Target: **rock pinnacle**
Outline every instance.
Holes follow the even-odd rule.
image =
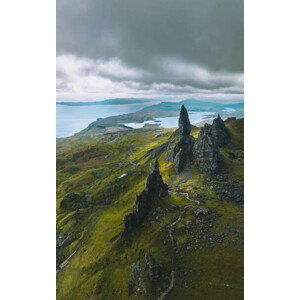
[[[184,105],[181,106],[181,107],[179,119],[179,133],[182,135],[189,135],[191,131],[191,125],[189,120],[188,113]]]

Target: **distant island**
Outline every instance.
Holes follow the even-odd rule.
[[[244,102],[234,103],[226,103],[228,104],[220,103],[203,101],[192,99],[187,99],[179,102],[163,102],[145,107],[138,111],[131,113],[123,114],[115,116],[111,116],[104,118],[99,118],[90,124],[86,128],[75,134],[75,136],[92,135],[98,135],[113,131],[119,131],[130,130],[133,129],[125,125],[131,123],[142,123],[146,121],[153,121],[157,118],[176,117],[179,113],[180,108],[183,104],[188,108],[190,112],[207,112],[214,113],[215,118],[219,114],[225,118],[232,117],[242,118],[244,114]]]
[[[105,105],[114,105],[129,104],[133,104],[142,103],[160,101],[158,100],[153,99],[133,98],[118,98],[114,99],[109,99],[101,101],[83,102],[57,102],[55,103],[59,105],[74,106],[86,106]]]

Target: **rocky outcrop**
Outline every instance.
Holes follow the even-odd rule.
[[[136,196],[133,210],[134,211],[124,216],[124,233],[129,232],[140,224],[149,212],[151,204],[155,199],[164,197],[168,195],[168,186],[164,183],[160,173],[157,159],[150,167],[150,173],[147,179],[146,186],[142,193]]]
[[[213,124],[211,126],[211,134],[213,142],[215,147],[222,147],[230,143],[231,138],[229,130],[228,130],[220,116],[219,114],[218,117],[213,120]]]
[[[180,113],[179,122],[179,127],[178,131],[180,136],[178,141],[175,145],[174,149],[173,154],[174,167],[177,174],[181,173],[189,163],[193,162],[193,154],[194,138],[190,134],[191,130],[191,126],[186,108],[182,105]]]
[[[219,114],[218,117],[214,119],[212,125],[206,124],[201,128],[196,141],[193,149],[194,163],[202,173],[208,173],[212,174],[218,172],[221,166],[222,162],[222,157],[218,149],[226,145],[230,142],[231,138],[230,133]]]
[[[194,163],[201,173],[208,173],[212,174],[217,172],[220,168],[221,164],[221,156],[217,148],[215,147],[212,135],[211,134],[211,129],[212,125],[206,124],[200,130],[197,141],[195,142],[193,150],[194,159]]]
[[[181,106],[181,107],[179,119],[179,131],[180,135],[189,135],[191,131],[191,125],[189,120],[188,113],[184,105]]]
[[[183,135],[185,136],[181,136],[177,144],[175,145],[173,155],[174,167],[177,174],[181,173],[187,165],[193,161],[193,148],[195,140],[192,136],[188,135]]]
[[[162,275],[162,268],[155,260],[150,254],[146,253],[142,259],[136,262],[131,265],[130,280],[128,286],[128,296],[134,295],[137,297],[147,296],[156,299],[157,297],[157,288],[160,284],[160,280]]]

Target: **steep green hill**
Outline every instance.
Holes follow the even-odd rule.
[[[84,136],[57,140],[57,299],[231,299],[243,299],[243,119],[225,121],[226,126],[230,131],[232,139],[230,144],[220,149],[224,161],[221,172],[215,175],[201,174],[192,166],[177,176],[167,147],[157,148],[175,138],[173,130],[143,129],[113,133],[100,136]],[[152,205],[150,212],[141,225],[125,236],[122,236],[124,215],[132,210],[136,195],[144,189],[150,163],[154,158],[158,158],[161,174],[165,183],[169,186],[169,196],[156,200]],[[196,138],[200,128],[193,127],[191,134]],[[129,297],[130,283],[134,283],[134,292]]]

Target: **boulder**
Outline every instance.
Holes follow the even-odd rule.
[[[210,211],[206,208],[198,208],[195,212],[196,217],[204,216],[208,214],[209,212]]]

